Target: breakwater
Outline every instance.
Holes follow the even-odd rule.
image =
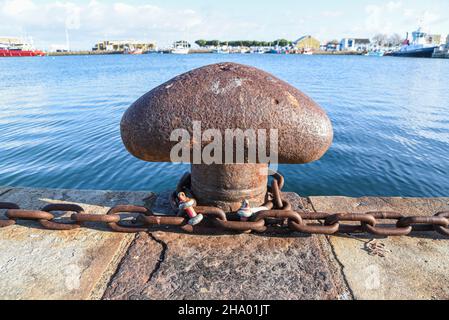
[[[89,55],[109,55],[124,54],[124,52],[122,51],[96,51],[84,50],[82,51],[74,51],[54,52],[49,52],[45,54],[48,56],[70,56]]]

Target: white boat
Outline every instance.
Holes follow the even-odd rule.
[[[253,49],[251,52],[251,53],[256,54],[264,54],[268,52],[266,49],[262,48],[255,48],[257,49]]]
[[[173,54],[181,54],[185,55],[189,53],[189,48],[174,48],[172,51]]]
[[[173,48],[171,51],[171,53],[176,54],[180,54],[185,55],[189,53],[190,49],[190,44],[186,41],[178,41],[173,44]]]
[[[230,50],[228,49],[214,49],[212,52],[216,54],[230,54]]]
[[[313,50],[309,49],[305,49],[307,50],[304,50],[303,55],[313,55]]]

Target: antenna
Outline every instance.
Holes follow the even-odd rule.
[[[70,45],[69,34],[67,26],[65,29],[66,39],[66,50],[69,51],[70,51]]]
[[[423,18],[425,15],[425,11],[423,11],[420,18],[418,20],[418,31],[421,32],[423,27],[427,28],[428,27],[423,25],[424,23],[424,18]]]

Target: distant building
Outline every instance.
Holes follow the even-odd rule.
[[[321,50],[333,52],[335,51],[339,51],[340,49],[340,42],[336,41],[338,40],[333,40],[328,42],[323,45],[323,49]]]
[[[316,39],[309,35],[305,35],[307,36],[304,36],[295,41],[294,44],[295,48],[301,50],[319,50],[320,48],[320,42]]]
[[[184,40],[180,40],[173,43],[173,45],[174,48],[182,47],[183,48],[191,48],[191,44],[187,41]]]
[[[141,50],[146,51],[155,49],[156,45],[154,43],[146,42],[131,40],[108,40],[97,43],[93,48],[92,51],[116,51],[137,50]]]
[[[351,38],[345,38],[341,40],[340,45],[340,50],[345,51],[366,51],[369,49],[370,43],[371,43],[369,39]]]
[[[448,44],[449,46],[449,35],[448,33],[446,40],[446,44]]]
[[[429,34],[428,36],[427,34],[426,41],[430,44],[438,45],[442,44],[442,36],[437,34]]]

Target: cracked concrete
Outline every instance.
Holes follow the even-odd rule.
[[[200,236],[156,231],[148,235],[140,234],[130,247],[129,252],[124,258],[106,292],[104,299],[224,299],[344,299],[350,298],[350,293],[345,286],[336,262],[334,261],[327,243],[319,236],[274,237],[243,234],[239,235],[209,236]],[[307,208],[306,200],[289,193],[288,198],[297,209],[300,205]],[[155,240],[152,247],[149,239]],[[153,246],[159,243],[158,250]]]
[[[163,261],[161,258],[165,258],[163,254],[164,248],[161,244],[156,241],[148,233],[139,233],[136,237],[125,254],[105,292],[103,295],[103,299],[110,299],[112,296],[116,299],[139,299],[145,286],[152,278],[159,268]],[[131,274],[136,284],[137,285],[129,286],[124,286],[116,280],[127,276]],[[139,249],[140,246],[147,248],[145,254],[142,254]]]
[[[163,262],[165,261],[167,252],[168,250],[168,246],[163,240],[159,239],[151,233],[149,233],[149,235],[152,239],[154,241],[160,244],[162,248],[159,260],[158,260],[154,269],[151,273],[147,282],[147,284],[150,283],[157,274],[159,271],[161,267]]]
[[[8,189],[0,188],[0,197],[2,197],[2,196],[7,194],[8,192],[12,191],[12,189]]]
[[[426,300],[437,299],[449,300],[449,274],[446,269],[449,262],[449,240],[436,233],[423,232],[414,234],[413,237],[401,237],[377,238],[373,241],[365,235],[358,235],[334,236],[328,238],[336,259],[340,263],[342,272],[355,299],[422,299]],[[366,213],[372,211],[394,211],[417,216],[431,216],[439,212],[449,210],[449,198],[430,199],[384,198],[362,198],[358,199],[342,197],[311,197],[311,201],[317,211],[346,212]],[[373,244],[380,248],[381,253],[369,249],[369,244]]]
[[[101,297],[110,279],[134,235],[110,233],[105,226],[90,224],[88,228],[84,228],[72,231],[59,232],[44,230],[35,222],[19,221],[17,225],[0,229],[0,295],[0,299],[97,299]],[[139,204],[146,193],[58,190],[28,189],[13,189],[7,193],[3,192],[0,201],[17,203],[23,208],[37,210],[50,203],[60,202],[77,204],[83,207],[87,213],[98,214],[105,214],[110,207],[119,204],[126,204],[130,202]]]

